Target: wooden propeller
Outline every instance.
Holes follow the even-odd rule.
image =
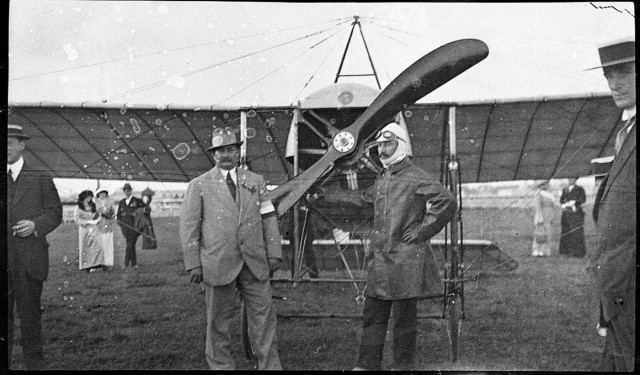
[[[339,159],[343,159],[345,164],[355,163],[364,153],[365,141],[373,136],[386,124],[384,121],[481,61],[488,55],[488,47],[484,42],[474,39],[463,39],[446,44],[425,55],[405,70],[389,84],[355,122],[335,135],[326,153],[315,163],[299,175],[270,192],[270,197],[276,206],[277,213],[280,217],[293,206],[315,182],[329,171]]]

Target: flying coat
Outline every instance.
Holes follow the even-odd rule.
[[[457,206],[454,196],[440,182],[412,163],[409,157],[405,159],[383,171],[377,178],[373,186],[365,194],[347,191],[336,194],[327,194],[327,200],[358,205],[373,203],[374,209],[374,229],[367,256],[367,287],[365,295],[381,299],[392,299],[422,298],[443,293],[442,277],[430,244],[428,240],[441,231],[454,216]],[[402,241],[402,235],[409,230],[418,234],[419,240],[409,244]]]

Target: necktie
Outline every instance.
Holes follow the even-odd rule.
[[[635,116],[628,121],[625,125],[618,133],[616,137],[615,144],[615,149],[616,155],[618,154],[629,132],[631,127],[635,124]]]
[[[14,181],[12,176],[12,172],[11,169],[9,169],[7,175],[7,188],[8,196],[11,197],[12,195],[12,190]]]
[[[227,177],[226,181],[229,188],[231,194],[235,202],[236,196],[236,186],[231,176],[231,172],[227,173]]]

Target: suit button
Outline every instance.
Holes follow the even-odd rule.
[[[622,306],[624,303],[624,302],[623,298],[619,297],[616,297],[614,302],[617,306],[618,305]]]

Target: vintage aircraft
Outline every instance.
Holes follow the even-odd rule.
[[[314,189],[323,184],[341,184],[352,189],[366,189],[380,168],[369,142],[377,131],[393,118],[406,126],[413,144],[413,159],[416,164],[439,178],[460,198],[460,183],[581,177],[591,173],[590,160],[612,155],[614,134],[619,127],[619,112],[609,95],[599,95],[458,103],[416,104],[418,100],[484,59],[489,48],[480,40],[466,39],[447,44],[429,53],[405,70],[381,92],[361,85],[334,84],[312,95],[303,103],[282,107],[248,107],[228,108],[211,106],[137,105],[106,103],[9,103],[9,123],[21,125],[31,137],[26,155],[36,167],[52,172],[53,177],[178,182],[186,182],[210,169],[215,162],[207,151],[213,128],[233,128],[245,142],[241,148],[241,165],[263,175],[274,188],[271,193],[283,222],[283,232],[293,249],[292,279],[300,282],[305,221],[300,219],[312,211],[323,221],[346,232],[361,234],[353,240],[366,246],[367,213],[331,209],[313,201]],[[448,228],[442,249],[445,277],[443,318],[448,318],[453,360],[457,358],[457,336],[463,311],[463,251],[466,243],[460,234],[461,221],[459,216]],[[479,249],[488,249],[492,243],[479,243]],[[507,257],[506,266],[513,264]]]

